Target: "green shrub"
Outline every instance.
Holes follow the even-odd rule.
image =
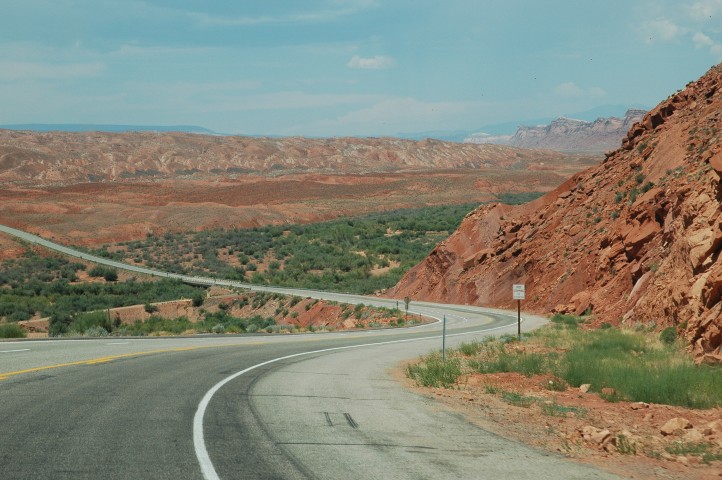
[[[0,338],[25,338],[27,335],[25,331],[18,325],[13,323],[7,324],[0,324]]]
[[[199,307],[203,305],[205,298],[205,297],[202,293],[198,292],[193,294],[191,301],[192,301],[192,306],[195,307]]]
[[[110,282],[114,282],[118,280],[118,274],[117,270],[113,269],[107,269],[103,275],[103,277],[106,281]]]
[[[158,307],[149,303],[146,303],[144,306],[144,310],[145,312],[150,314],[154,313],[158,311]]]
[[[87,337],[104,337],[109,335],[109,333],[105,328],[98,326],[92,326],[85,330],[86,331],[82,334]]]
[[[564,314],[557,313],[550,319],[553,323],[566,326],[567,327],[576,328],[579,324],[585,322],[582,318],[574,315]]]
[[[667,327],[661,332],[659,337],[661,341],[665,344],[670,345],[674,344],[677,338],[678,333],[676,327]]]
[[[85,334],[87,330],[95,328],[97,333],[97,327],[103,329],[106,333],[112,331],[112,325],[109,317],[107,311],[96,311],[98,312],[83,313],[76,316],[72,321],[68,327],[69,331],[79,334]]]
[[[88,271],[88,275],[91,277],[98,278],[103,277],[106,271],[105,267],[101,265],[96,265]]]
[[[470,356],[477,355],[481,350],[483,346],[480,342],[474,340],[470,342],[462,342],[458,348],[459,352],[466,356]]]

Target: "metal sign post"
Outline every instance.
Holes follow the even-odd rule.
[[[521,323],[520,306],[521,300],[525,300],[525,284],[513,284],[513,299],[517,300],[518,325],[518,338],[521,339]]]
[[[446,315],[443,316],[442,338],[442,362],[445,362],[445,342],[446,322]]]

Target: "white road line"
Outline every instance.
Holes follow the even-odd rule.
[[[358,348],[393,344],[429,340],[439,340],[439,335],[426,337],[379,342],[348,346],[329,348],[299,353],[276,358],[257,364],[231,375],[217,383],[204,395],[197,408],[193,421],[193,440],[195,452],[205,480],[220,480],[208,453],[204,438],[203,423],[205,412],[211,400],[217,391],[231,381],[255,369],[273,363],[297,357],[320,353]],[[513,322],[507,325],[461,333],[448,334],[447,337],[471,335],[510,327],[516,325],[516,317]],[[513,315],[501,314],[511,317]]]
[[[19,352],[30,351],[30,349],[15,349],[17,350],[12,350],[0,351],[0,353],[10,353]]]
[[[110,343],[105,344],[107,345],[125,345],[131,343],[129,342],[112,342]]]

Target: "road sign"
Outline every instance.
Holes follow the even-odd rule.
[[[516,300],[524,300],[525,298],[525,284],[514,284],[513,287],[513,299]]]

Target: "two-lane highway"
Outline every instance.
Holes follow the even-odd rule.
[[[401,361],[441,347],[441,325],[436,323],[410,329],[290,335],[204,336],[142,339],[110,338],[86,340],[0,341],[0,479],[188,478],[192,479],[269,478],[405,478],[610,478],[604,473],[497,437],[436,406],[433,402],[404,390],[387,372]],[[465,306],[453,306],[413,302],[415,312],[438,319],[447,316],[448,345],[486,335],[516,332],[516,313]],[[303,291],[300,295],[359,303],[390,305],[391,300]],[[526,315],[524,330],[543,324],[546,319]]]

